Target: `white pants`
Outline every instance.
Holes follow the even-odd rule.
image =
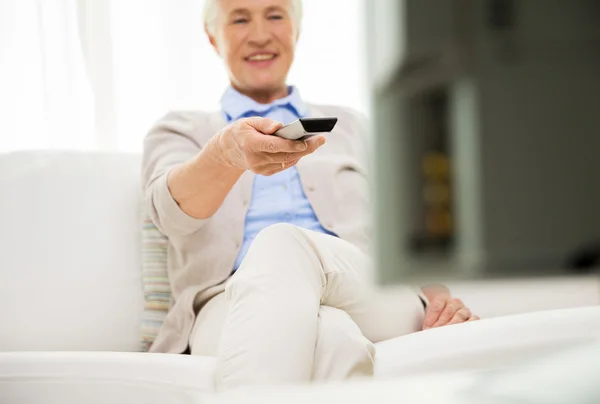
[[[412,288],[405,286],[375,293],[372,284],[372,265],[367,256],[350,244],[338,238],[284,224],[278,224],[265,229],[256,237],[241,266],[227,283],[225,292],[212,299],[200,310],[190,340],[192,354],[205,355],[217,355],[216,383],[219,390],[241,386],[306,382],[310,381],[335,380],[372,375],[375,352],[373,343],[420,330],[424,315],[423,306],[418,296]]]

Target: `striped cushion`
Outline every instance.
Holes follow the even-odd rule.
[[[167,272],[167,251],[168,239],[155,226],[147,213],[145,206],[142,209],[142,278],[144,297],[145,301],[141,327],[141,346],[142,351],[148,351],[155,339],[168,311],[171,299],[171,290]]]

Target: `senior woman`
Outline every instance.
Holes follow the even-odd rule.
[[[364,126],[358,114],[346,108],[305,104],[296,88],[285,84],[298,40],[302,9],[301,0],[207,0],[205,14],[205,28],[211,44],[226,64],[231,84],[221,99],[221,111],[170,113],[151,130],[145,141],[143,173],[147,201],[155,224],[169,238],[168,267],[174,301],[151,351],[218,356],[216,379],[218,387],[333,380],[373,374],[374,342],[417,330],[477,319],[458,299],[453,299],[445,287],[428,287],[418,290],[407,286],[384,298],[372,291],[372,268],[368,255],[370,236],[367,192],[362,161]],[[299,142],[272,136],[276,130],[300,117],[338,117],[338,126],[329,134]]]

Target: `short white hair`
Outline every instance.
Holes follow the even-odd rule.
[[[204,13],[204,24],[210,34],[215,34],[215,25],[217,17],[218,9],[218,0],[205,0]],[[292,17],[298,31],[300,30],[302,20],[303,10],[302,0],[292,0]]]

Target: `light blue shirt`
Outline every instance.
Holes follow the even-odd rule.
[[[298,172],[294,166],[279,173],[268,177],[260,175],[255,176],[253,185],[251,202],[246,216],[243,243],[234,265],[234,271],[239,267],[254,239],[261,230],[276,223],[289,223],[304,228],[328,234],[333,234],[325,229],[319,222],[313,209],[303,190]],[[307,115],[308,109],[295,87],[289,87],[289,95],[270,104],[260,104],[229,87],[224,94],[221,100],[222,110],[228,123],[243,118],[257,116],[269,118],[287,124]]]

